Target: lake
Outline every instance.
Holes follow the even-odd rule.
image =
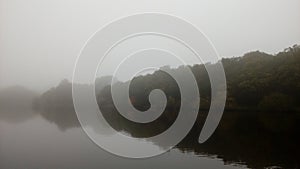
[[[29,112],[9,112],[11,113],[0,112],[0,169],[39,168],[76,168],[80,169],[85,168],[172,168],[198,168],[213,168],[217,169],[224,168],[277,168],[295,168],[299,167],[299,155],[298,136],[294,138],[291,130],[284,124],[281,125],[280,131],[271,131],[267,133],[258,127],[257,130],[237,117],[236,113],[228,113],[224,115],[225,122],[231,121],[233,123],[221,123],[214,136],[202,145],[197,144],[192,133],[181,143],[175,148],[159,156],[145,159],[131,159],[119,157],[104,151],[91,141],[73,118],[68,118],[69,120],[55,120],[56,117],[51,117],[40,115],[44,113]],[[263,121],[267,127],[272,128],[272,125],[279,125],[273,119]],[[241,126],[238,130],[231,131],[233,126]],[[287,121],[292,129],[297,131],[291,122]],[[251,130],[248,130],[242,126],[250,126]],[[299,122],[297,118],[293,117],[294,122]],[[248,133],[243,136],[237,133]],[[247,117],[248,120],[251,124],[251,118]],[[67,118],[59,117],[63,119]]]

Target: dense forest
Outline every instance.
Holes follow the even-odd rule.
[[[198,143],[199,134],[207,116],[207,111],[210,105],[211,92],[209,79],[204,65],[182,66],[174,69],[163,67],[180,75],[183,69],[191,69],[197,81],[201,98],[200,103],[199,115],[193,128],[184,140],[176,146],[182,152],[193,152],[200,155],[210,155],[220,157],[227,163],[237,163],[241,162],[252,168],[264,168],[270,166],[281,166],[285,168],[296,168],[300,166],[299,144],[300,116],[300,47],[296,45],[274,55],[272,55],[257,51],[248,53],[241,57],[225,58],[221,60],[225,71],[227,82],[227,97],[225,109],[222,119],[217,129],[210,139],[203,144]],[[167,97],[167,105],[165,110],[159,118],[149,123],[142,124],[129,121],[119,114],[112,101],[110,84],[112,77],[102,77],[97,79],[95,84],[98,103],[100,109],[108,123],[117,130],[138,138],[146,138],[160,133],[166,130],[176,119],[180,105],[181,97],[178,86],[172,77],[163,71],[159,70],[151,74],[136,77],[132,80],[127,82],[115,82],[116,88],[130,82],[129,94],[131,103],[139,110],[147,110],[150,106],[148,99],[149,93],[154,89],[162,89]],[[77,119],[72,102],[72,84],[64,79],[58,86],[54,87],[35,99],[34,104],[35,109],[46,119],[56,124],[60,129],[64,130],[68,128],[80,126]],[[214,64],[207,63],[206,66],[213,68]],[[155,142],[158,146],[165,146]],[[83,88],[89,85],[82,85]]]
[[[300,49],[299,45],[295,45],[275,55],[272,55],[257,51],[248,53],[241,57],[223,58],[221,61],[224,67],[227,83],[227,97],[225,111],[236,111],[243,112],[248,111],[263,112],[264,114],[277,112],[292,113],[299,112],[300,92]],[[130,88],[129,93],[132,104],[138,109],[142,111],[147,110],[150,106],[148,99],[149,93],[154,89],[160,89],[164,91],[167,97],[167,105],[162,117],[170,122],[174,120],[180,107],[181,98],[178,86],[173,78],[163,71],[159,70],[151,74],[136,77],[131,81],[115,83],[117,89],[126,83],[130,83]],[[72,113],[75,119],[72,98],[72,84],[65,79],[57,87],[53,87],[34,100],[34,108],[40,111],[42,115],[49,119],[56,119],[55,116],[60,116],[58,112]],[[207,111],[210,105],[211,91],[209,78],[204,66],[210,66],[213,70],[214,64],[207,63],[206,65],[181,66],[173,69],[166,67],[163,69],[168,69],[180,75],[183,69],[191,69],[197,81],[201,98],[200,101],[200,111]],[[113,77],[107,76],[105,77],[97,78],[95,84],[97,98],[101,111],[111,113],[105,115],[112,117],[113,111],[117,117],[119,114],[114,106],[111,96],[110,85]],[[83,87],[88,87],[88,85],[79,84]],[[64,119],[61,123],[67,124]]]
[[[224,67],[227,83],[227,98],[225,110],[262,111],[271,111],[292,112],[299,111],[300,93],[300,49],[299,45],[295,45],[275,55],[272,55],[258,51],[250,52],[241,57],[223,58],[221,61]],[[151,90],[156,89],[162,89],[168,97],[168,108],[178,108],[181,99],[179,89],[173,78],[163,71],[159,70],[151,74],[135,77],[130,83],[130,94],[133,105],[140,110],[146,110],[149,106],[148,97]],[[71,83],[64,79],[57,87],[52,88],[41,96],[35,101],[35,108],[56,109],[72,109],[71,88]],[[181,66],[170,70],[180,75],[182,69],[190,68],[192,71],[197,81],[201,98],[201,110],[205,110],[209,108],[210,102],[210,96],[211,92],[209,79],[204,65],[190,65],[188,66]],[[100,78],[96,80],[96,90],[98,99],[108,104],[110,96],[110,86],[108,85],[111,81],[111,76]],[[121,85],[128,82],[119,82],[113,85]],[[214,67],[214,64],[207,63],[206,66]]]
[[[225,110],[254,111],[269,111],[292,112],[299,111],[300,93],[300,47],[296,45],[275,55],[276,56],[257,51],[248,53],[241,57],[222,59],[221,61],[224,67],[227,81],[227,100]],[[181,99],[179,89],[174,79],[169,75],[163,71],[159,70],[152,74],[136,77],[130,82],[130,97],[131,101],[135,107],[141,110],[146,110],[150,105],[148,101],[148,97],[151,90],[156,89],[161,89],[166,93],[168,100],[168,108],[178,108]],[[175,69],[169,69],[180,75],[183,69],[191,69],[197,81],[201,98],[201,110],[205,110],[209,108],[211,95],[211,90],[209,78],[204,65],[195,65],[191,66],[182,66]],[[110,93],[110,88],[108,85],[98,97],[107,104]],[[215,65],[209,63],[205,66],[209,66],[213,69]],[[121,82],[114,85],[122,85]]]
[[[300,89],[300,48],[297,44],[275,55],[272,55],[257,51],[248,53],[241,57],[228,58],[220,60],[223,64],[227,80],[227,97],[225,109],[226,112],[240,112],[238,113],[245,116],[250,114],[261,117],[276,117],[289,114],[299,115]],[[151,107],[148,98],[150,92],[154,89],[160,89],[164,91],[167,97],[167,105],[162,115],[156,120],[147,124],[141,124],[129,121],[119,114],[113,103],[110,84],[112,80],[110,76],[98,78],[95,83],[96,89],[96,93],[99,106],[104,116],[113,127],[118,130],[132,131],[136,128],[144,128],[143,132],[138,132],[137,137],[143,137],[158,134],[166,129],[173,123],[177,116],[180,107],[181,97],[178,86],[173,78],[163,71],[159,70],[151,74],[135,77],[132,81],[123,82],[117,81],[115,84],[117,89],[126,83],[130,83],[130,87],[129,94],[131,103],[139,110],[144,111]],[[52,88],[34,100],[34,108],[39,111],[41,115],[47,119],[56,123],[63,129],[70,127],[78,126],[78,122],[75,113],[72,100],[72,84],[64,79],[58,86]],[[192,66],[183,66],[172,69],[163,67],[180,75],[183,69],[191,69],[197,81],[201,98],[199,111],[204,118],[210,105],[211,92],[209,78],[204,65],[194,65]],[[276,128],[281,128],[284,123],[277,122],[271,127]],[[206,65],[212,68],[216,65],[208,63]],[[88,85],[79,84],[83,87],[88,87]],[[193,99],[189,103],[193,106]],[[62,112],[64,115],[62,119]]]

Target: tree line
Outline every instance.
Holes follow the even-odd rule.
[[[269,111],[292,112],[299,111],[300,93],[300,48],[298,44],[288,48],[277,54],[273,55],[258,51],[250,52],[241,57],[225,58],[219,61],[222,62],[226,76],[227,86],[227,96],[225,110],[254,111]],[[164,91],[168,100],[167,105],[167,109],[179,109],[181,98],[178,86],[173,78],[162,70],[159,70],[151,74],[136,77],[132,80],[127,82],[118,82],[113,85],[121,86],[125,83],[130,83],[130,100],[135,107],[140,110],[145,110],[149,108],[150,104],[148,100],[149,93],[154,89],[160,89]],[[34,101],[34,107],[41,109],[73,109],[71,83],[64,79],[58,86],[50,89]],[[189,68],[193,73],[198,84],[201,101],[200,110],[206,110],[210,107],[211,91],[209,78],[205,66],[209,66],[213,68],[215,64],[206,63],[206,65],[201,64],[181,66],[177,68],[172,68],[164,67],[164,69],[168,69],[180,75],[183,69]],[[111,99],[110,87],[111,77],[103,77],[96,80],[96,91],[99,104],[112,104]]]

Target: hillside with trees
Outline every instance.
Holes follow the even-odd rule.
[[[272,55],[258,51],[250,52],[241,57],[225,58],[221,59],[225,71],[227,83],[227,97],[225,111],[259,111],[267,113],[278,112],[284,112],[288,113],[299,112],[300,94],[300,49],[299,45],[295,45],[275,55]],[[165,112],[167,120],[176,118],[176,113],[180,106],[181,97],[178,86],[173,78],[162,70],[159,70],[151,74],[135,77],[132,81],[114,83],[114,85],[121,86],[126,83],[130,83],[130,89],[129,93],[132,104],[138,109],[142,111],[147,110],[150,106],[148,99],[149,93],[154,89],[160,89],[164,91],[168,100]],[[35,109],[45,113],[50,111],[55,113],[61,111],[74,112],[72,97],[72,84],[64,79],[57,87],[52,88],[44,93],[39,97],[35,99],[34,105]],[[207,111],[210,105],[211,92],[209,78],[204,65],[191,65],[187,66],[182,66],[173,69],[164,67],[180,75],[183,69],[191,69],[197,81],[201,98],[200,111]],[[103,77],[97,79],[95,84],[96,88],[98,102],[101,108],[110,112],[115,108],[111,97],[110,88],[111,76]],[[214,64],[207,63],[206,66],[214,67]]]
[[[225,110],[230,111],[236,110],[241,111],[259,111],[268,112],[266,111],[292,112],[299,111],[300,93],[300,47],[296,45],[275,55],[272,55],[257,51],[248,53],[241,57],[230,58],[222,59],[221,61],[224,67],[227,83],[227,100]],[[181,98],[178,86],[173,78],[162,70],[159,70],[151,74],[135,77],[130,83],[130,98],[132,103],[137,109],[144,110],[148,109],[150,105],[148,101],[149,93],[154,89],[162,89],[165,93],[168,99],[167,109],[174,109],[179,108]],[[191,66],[182,66],[175,69],[168,69],[180,75],[183,69],[191,69],[197,81],[201,98],[201,105],[200,110],[208,110],[210,103],[211,95],[209,78],[204,65],[195,65]],[[111,98],[110,93],[110,88],[108,85],[98,97],[107,107],[108,102],[112,105],[112,101],[107,101]],[[207,63],[206,66],[209,66],[213,69],[216,65]],[[120,83],[114,84],[122,86],[124,83]]]
[[[295,168],[299,166],[299,156],[300,104],[300,47],[296,45],[275,55],[271,55],[258,51],[248,53],[241,57],[227,58],[220,60],[224,66],[227,82],[227,97],[225,111],[218,127],[210,139],[203,144],[198,143],[199,134],[206,119],[210,104],[211,92],[209,78],[204,66],[209,66],[213,69],[215,64],[184,66],[172,69],[167,67],[163,67],[180,75],[183,69],[191,69],[197,81],[201,98],[198,117],[192,129],[183,141],[176,146],[181,152],[191,152],[201,155],[210,155],[220,157],[227,163],[243,162],[251,168],[264,168],[268,166],[283,166],[283,168]],[[130,82],[129,99],[136,109],[143,111],[147,110],[150,106],[148,99],[149,93],[154,89],[162,89],[168,98],[166,108],[160,117],[149,123],[144,124],[132,122],[120,115],[113,102],[111,94],[110,77],[100,78],[95,83],[99,108],[108,123],[117,130],[138,138],[145,138],[159,134],[169,128],[176,119],[180,107],[181,97],[178,86],[173,78],[161,69],[151,74],[135,77],[132,81],[114,83],[117,90]],[[57,124],[60,129],[64,130],[68,128],[81,126],[78,122],[72,101],[72,84],[65,79],[57,86],[49,90],[36,99],[34,104],[37,111],[46,119]],[[160,143],[154,142],[159,146],[164,147]],[[193,106],[193,99],[189,103]]]

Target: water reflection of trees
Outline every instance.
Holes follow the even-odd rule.
[[[259,112],[242,112],[226,111],[216,131],[208,141],[202,144],[197,143],[199,134],[204,123],[207,113],[205,112],[200,112],[196,123],[186,138],[179,144],[175,147],[184,152],[192,152],[196,154],[221,158],[226,164],[239,163],[243,163],[252,168],[261,168],[269,166],[280,166],[284,168],[295,168],[299,166],[299,161],[300,157],[299,152],[300,148],[298,144],[300,140],[299,134],[300,128],[299,129],[300,115],[296,113],[268,112],[263,113]],[[175,119],[167,118],[169,112],[166,110],[160,118],[148,124],[141,124],[135,123],[126,119],[117,112],[115,108],[110,106],[100,105],[103,114],[108,123],[116,130],[124,132],[134,137],[141,138],[145,138],[153,136],[164,131],[171,125]],[[60,129],[66,129],[72,127],[80,127],[74,111],[62,111],[56,110],[56,112],[46,112],[41,114],[46,119],[58,125]],[[160,147],[165,147],[162,143],[147,139]],[[106,101],[105,105],[110,105]]]
[[[299,166],[299,161],[300,157],[299,153],[300,147],[298,144],[300,140],[299,131],[300,114],[296,113],[276,112],[246,112],[226,111],[217,129],[211,138],[206,142],[202,144],[198,144],[198,138],[202,127],[208,113],[204,111],[199,113],[198,118],[193,128],[185,139],[175,147],[184,152],[193,152],[198,155],[215,156],[222,159],[226,163],[243,163],[252,168],[263,168],[269,166],[280,166],[284,168],[294,168]],[[127,132],[131,136],[139,138],[151,137],[164,131],[173,123],[176,117],[174,111],[170,116],[170,110],[166,109],[164,113],[150,125],[146,124],[139,124],[128,120],[119,114],[113,106],[100,105],[103,115],[113,128],[119,131]],[[163,143],[148,139],[146,139],[160,146],[165,147]],[[110,105],[106,100],[105,104]]]
[[[184,152],[190,151],[200,155],[211,155],[220,157],[227,163],[245,162],[250,168],[262,168],[268,166],[281,166],[284,168],[296,168],[300,166],[299,129],[299,116],[300,86],[299,72],[300,54],[300,50],[299,46],[295,46],[279,53],[275,56],[260,52],[251,52],[242,57],[226,59],[222,59],[227,79],[228,89],[228,94],[226,106],[226,111],[216,131],[210,139],[203,144],[198,144],[197,140],[201,129],[205,120],[207,110],[210,104],[210,84],[204,65],[198,65],[190,66],[194,74],[199,85],[199,89],[201,96],[201,104],[199,116],[194,127],[188,135],[177,147],[179,149]],[[145,124],[141,124],[130,121],[121,116],[114,106],[112,100],[109,86],[102,85],[103,90],[98,90],[97,97],[99,105],[104,117],[111,126],[118,131],[122,131],[134,137],[141,138],[150,137],[158,134],[170,127],[176,118],[180,105],[181,97],[176,84],[172,78],[162,71],[157,71],[150,75],[136,77],[131,81],[130,90],[130,100],[135,107],[142,111],[148,109],[150,105],[148,99],[150,91],[158,88],[164,91],[168,99],[166,109],[160,117],[151,123]],[[50,121],[55,123],[62,129],[79,126],[72,104],[71,91],[71,84],[64,80],[59,86],[50,90],[40,97],[36,103],[37,107],[42,108],[41,115]],[[180,75],[182,70],[188,67],[182,66],[176,69],[170,70]],[[164,147],[160,142],[156,142],[148,139],[158,145]],[[121,82],[113,85],[124,85]],[[193,101],[191,100],[191,106],[193,106]],[[214,64],[209,64],[213,68]]]
[[[183,151],[191,151],[197,154],[201,154],[216,155],[221,158],[227,163],[232,163],[241,162],[246,164],[251,168],[263,168],[269,166],[280,166],[284,168],[295,168],[299,167],[299,161],[300,157],[299,152],[300,148],[299,143],[300,139],[299,134],[299,130],[300,114],[295,114],[287,115],[284,113],[273,113],[265,115],[262,115],[258,112],[225,112],[221,122],[216,131],[210,139],[203,144],[198,144],[196,139],[201,128],[203,122],[198,122],[189,135],[182,143],[177,146]]]
[[[227,164],[242,163],[251,168],[261,168],[269,166],[280,166],[284,168],[298,168],[300,156],[299,153],[300,148],[299,145],[299,129],[300,115],[294,114],[286,115],[282,113],[271,114],[267,115],[262,115],[258,112],[225,112],[221,122],[213,136],[207,142],[200,144],[197,142],[199,134],[206,117],[206,112],[200,112],[201,115],[198,118],[196,123],[193,128],[184,140],[175,147],[183,152],[192,152],[198,155],[210,156],[220,158]],[[134,137],[141,138],[145,138],[150,137],[165,130],[173,122],[162,118],[153,123],[156,127],[145,125],[135,124],[120,116],[117,112],[114,113],[110,110],[109,116],[105,116],[106,120],[118,131],[124,132]],[[64,130],[71,127],[80,127],[75,112],[69,111],[70,112],[48,113],[42,115],[46,119],[57,124],[60,129]],[[161,143],[148,139],[148,140],[161,147],[166,147]],[[56,114],[52,116],[47,116],[46,114]]]

